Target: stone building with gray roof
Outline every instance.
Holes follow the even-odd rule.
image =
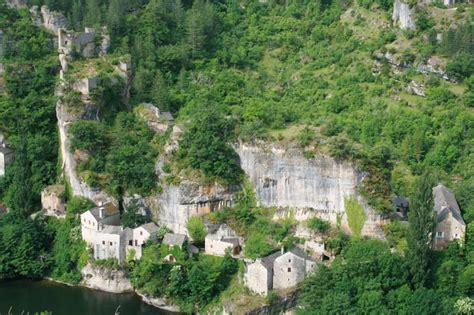
[[[316,264],[315,260],[307,255],[304,251],[299,248],[295,248],[287,252],[282,250],[262,258],[259,258],[252,262],[246,264],[244,279],[245,284],[252,292],[262,295],[266,295],[271,289],[284,289],[293,287],[305,279],[306,274],[312,271]]]
[[[433,188],[434,207],[433,210],[435,217],[436,225],[432,241],[432,246],[434,250],[444,250],[448,245],[448,243],[454,240],[464,241],[465,235],[466,225],[462,217],[460,209],[453,192],[442,184],[440,184]]]

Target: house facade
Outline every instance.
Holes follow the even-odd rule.
[[[303,251],[298,248],[295,248],[290,251],[276,258],[274,263],[273,276],[273,289],[280,290],[295,287],[299,283],[303,281],[307,273],[311,272],[317,263]]]
[[[141,259],[143,252],[143,248],[145,244],[148,240],[155,241],[157,240],[158,226],[154,223],[150,222],[133,229],[134,230],[130,229],[129,235],[127,235],[127,241],[126,252],[128,253],[132,248],[135,252],[135,259]]]
[[[453,192],[443,185],[440,184],[433,188],[434,207],[433,210],[436,221],[436,225],[432,240],[432,246],[434,250],[444,250],[450,242],[455,240],[464,241],[465,235],[466,225],[462,217],[460,209]]]
[[[115,205],[111,203],[107,203],[109,204],[99,206],[85,212],[80,216],[81,222],[81,229],[82,237],[85,242],[93,245],[96,233],[101,229],[101,226],[110,225],[116,226],[120,225],[120,215],[119,211]]]
[[[241,245],[242,241],[232,229],[223,223],[216,232],[208,234],[205,238],[205,250],[206,254],[218,256],[224,256],[227,250],[233,255],[239,255],[241,251]]]

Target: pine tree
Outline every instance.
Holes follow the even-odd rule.
[[[429,269],[429,259],[431,236],[434,226],[434,222],[432,196],[432,190],[433,182],[430,173],[425,172],[417,182],[414,195],[411,199],[409,218],[409,228],[407,241],[408,245],[408,257],[412,282],[412,285],[416,288],[425,286]]]
[[[205,37],[203,25],[201,19],[201,15],[202,1],[198,0],[199,1],[195,1],[192,7],[188,12],[186,23],[186,28],[188,40],[188,44],[191,49],[191,55],[193,58],[199,55],[204,45],[205,41]]]
[[[34,210],[35,202],[33,191],[31,164],[28,159],[27,146],[27,141],[25,137],[21,141],[20,146],[16,153],[15,161],[12,170],[13,176],[12,181],[7,193],[6,200],[9,207],[14,215],[22,218],[26,218]]]
[[[84,21],[84,25],[87,26],[97,26],[101,24],[101,12],[100,1],[98,0],[86,0],[86,7]]]

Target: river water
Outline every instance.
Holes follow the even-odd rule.
[[[55,315],[114,315],[118,306],[120,306],[120,315],[128,315],[143,314],[148,315],[155,314],[159,315],[170,314],[146,304],[136,295],[132,293],[128,294],[116,294],[103,292],[80,287],[72,287],[45,280],[38,281],[24,280],[14,280],[16,281],[0,282],[0,315],[7,315],[11,306],[13,315],[27,314],[46,310],[50,311]]]

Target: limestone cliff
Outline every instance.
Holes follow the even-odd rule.
[[[366,220],[361,234],[379,237],[384,237],[380,225],[385,223],[384,219],[374,211],[356,191],[356,186],[362,181],[364,174],[356,170],[353,165],[347,162],[337,162],[333,158],[323,155],[319,155],[311,159],[306,159],[297,147],[281,147],[274,145],[260,143],[255,145],[239,144],[234,147],[240,158],[241,166],[249,178],[255,191],[258,204],[265,206],[274,206],[281,210],[276,211],[276,217],[294,215],[299,222],[315,216],[328,220],[335,225],[340,223],[343,228],[350,232],[346,210],[346,198],[356,198],[365,211]]]
[[[187,233],[186,224],[188,219],[192,216],[200,216],[233,204],[233,193],[237,189],[227,187],[217,184],[204,184],[188,180],[184,180],[178,185],[163,185],[163,193],[147,198],[146,200],[152,212],[154,218],[171,229],[176,233]]]
[[[401,29],[415,29],[416,25],[413,11],[410,7],[408,3],[404,2],[404,0],[394,0],[392,19],[394,24],[398,24]]]
[[[81,285],[94,289],[113,293],[117,293],[132,292],[133,288],[126,272],[122,270],[112,269],[107,268],[103,267],[94,266],[89,263],[84,267],[81,271],[83,278]]]
[[[56,105],[56,111],[58,123],[63,174],[70,185],[71,191],[74,196],[81,196],[90,199],[97,203],[102,202],[113,201],[114,199],[103,191],[97,188],[90,187],[76,172],[77,162],[77,158],[71,150],[70,144],[71,140],[68,130],[71,124],[78,119],[92,119],[98,116],[98,110],[91,105],[85,106],[81,112],[72,114],[68,109],[68,105],[61,98]]]

